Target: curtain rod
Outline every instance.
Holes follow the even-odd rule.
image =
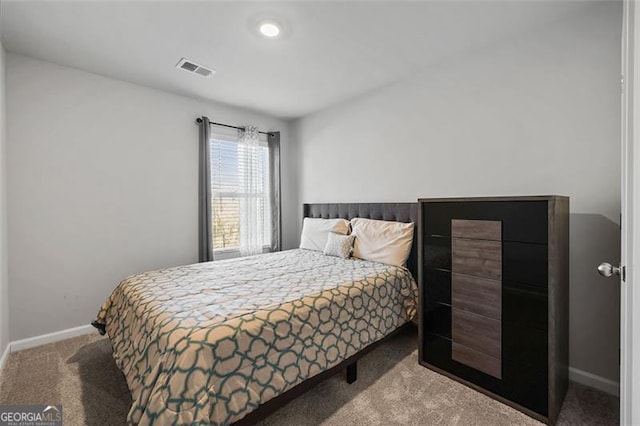
[[[210,121],[209,124],[224,127],[231,128],[239,130],[245,130],[245,128],[243,127],[236,126],[225,124],[213,122]],[[270,136],[273,136],[274,134],[270,132],[259,131],[259,133]],[[201,124],[203,119],[199,117],[196,119],[196,123]]]

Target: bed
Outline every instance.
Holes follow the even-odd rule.
[[[355,377],[355,361],[378,343],[411,321],[416,314],[417,288],[414,278],[416,267],[416,248],[414,243],[406,268],[365,261],[326,256],[319,252],[299,249],[223,261],[201,263],[138,274],[122,280],[101,308],[95,324],[109,335],[116,363],[124,374],[133,399],[128,421],[135,424],[248,424],[256,421],[328,375],[348,366],[352,381]],[[357,217],[415,223],[416,204],[411,203],[377,203],[373,204],[304,204],[304,217],[349,219]]]

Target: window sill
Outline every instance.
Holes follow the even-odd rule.
[[[214,260],[222,260],[240,257],[239,249],[222,249],[220,250],[214,250]],[[271,252],[271,246],[263,246],[262,254]]]

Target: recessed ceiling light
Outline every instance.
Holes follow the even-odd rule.
[[[263,21],[259,23],[259,30],[262,35],[269,38],[273,38],[277,37],[280,33],[280,26],[276,22],[272,21]]]

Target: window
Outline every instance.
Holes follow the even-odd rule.
[[[271,245],[271,223],[269,150],[266,138],[261,137],[257,155],[254,161],[248,162],[244,160],[243,150],[249,147],[239,142],[237,136],[223,135],[212,135],[210,146],[211,218],[212,247],[214,252],[234,252],[239,250],[241,239],[241,219],[255,221],[256,229],[263,234],[264,247],[268,249]],[[241,218],[242,203],[252,203],[255,207],[253,217]],[[243,179],[250,174],[256,182],[250,193],[244,189]]]
[[[281,249],[280,180],[280,131],[260,132],[257,126],[249,125],[242,127],[212,122],[205,115],[195,120],[199,126],[198,225],[198,250],[200,263],[231,257],[255,255],[267,251],[277,251]],[[237,132],[229,128],[242,130]],[[216,129],[214,134],[211,127]]]

